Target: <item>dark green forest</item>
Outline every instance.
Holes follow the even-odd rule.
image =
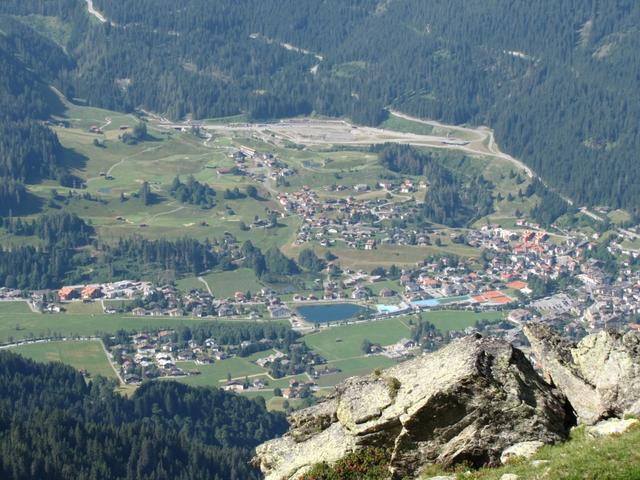
[[[0,352],[0,477],[9,480],[44,478],[53,480],[180,479],[188,480],[213,479],[245,480],[259,478],[257,472],[248,464],[255,446],[286,431],[287,424],[283,414],[267,412],[263,399],[251,400],[215,389],[194,388],[173,382],[155,382],[143,384],[130,399],[113,392],[113,384],[100,378],[87,383],[78,371],[59,363],[39,364],[8,352]]]
[[[179,119],[190,113],[198,119],[246,112],[251,118],[261,119],[312,113],[349,117],[356,122],[373,125],[384,119],[386,107],[450,122],[492,125],[503,148],[528,163],[548,183],[581,204],[623,207],[637,211],[640,198],[637,119],[640,115],[639,81],[640,5],[634,0],[579,0],[530,2],[523,0],[452,0],[381,2],[375,0],[307,2],[288,0],[202,1],[139,0],[135,2],[96,0],[96,7],[111,20],[104,25],[88,15],[85,3],[74,0],[7,0],[0,5],[0,103],[3,116],[15,121],[46,116],[52,106],[44,84],[49,82],[69,97],[107,108],[129,111],[141,106]],[[17,151],[10,162],[3,158],[3,196],[15,203],[22,193],[14,178],[35,174],[57,177],[60,173],[50,154],[40,164],[24,169],[18,159],[29,153]],[[282,48],[278,42],[286,42],[308,50],[307,54]],[[43,23],[44,18],[57,17],[62,23]],[[55,153],[55,142],[44,152]]]
[[[510,1],[453,0],[382,2],[375,0],[307,2],[288,0],[216,1],[192,0],[178,4],[168,0],[96,0],[96,5],[112,22],[103,25],[88,16],[84,3],[73,0],[9,0],[0,5],[3,33],[0,37],[0,61],[5,66],[0,82],[25,77],[11,88],[47,81],[72,98],[81,98],[89,104],[128,111],[141,106],[179,119],[188,113],[201,118],[247,112],[251,118],[260,119],[311,113],[351,117],[356,122],[375,125],[385,117],[385,108],[390,106],[410,113],[457,123],[490,124],[505,150],[525,160],[550,184],[582,204],[604,204],[636,210],[640,199],[637,119],[640,114],[637,85],[640,73],[640,58],[635,53],[640,45],[640,4],[633,0]],[[2,103],[14,102],[10,111],[30,111],[32,117],[46,113],[47,107],[40,95],[19,93],[7,101],[5,84]],[[64,36],[54,28],[34,30],[35,15],[61,18],[69,30]],[[281,48],[277,42],[288,42],[312,53],[306,54]]]
[[[480,175],[472,178],[467,178],[455,173],[441,165],[433,155],[420,151],[410,145],[390,144],[373,146],[371,150],[378,153],[379,161],[382,166],[396,173],[419,176],[424,175],[429,183],[423,209],[424,216],[431,221],[455,227],[465,226],[474,220],[490,214],[493,210],[492,185]],[[544,187],[540,186],[539,191],[541,195],[547,191]],[[556,215],[553,220],[560,216]]]

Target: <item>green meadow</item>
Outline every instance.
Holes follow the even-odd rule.
[[[12,348],[11,351],[18,353],[28,358],[41,362],[61,362],[78,369],[83,369],[93,376],[100,375],[109,378],[116,378],[115,373],[106,357],[101,342],[96,340],[91,340],[87,341],[53,341],[44,343],[30,344]]]

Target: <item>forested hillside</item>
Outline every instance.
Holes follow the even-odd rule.
[[[53,480],[104,479],[216,479],[243,480],[258,478],[257,472],[248,465],[254,446],[283,432],[288,428],[283,414],[268,413],[262,400],[251,400],[215,389],[196,389],[172,382],[157,382],[142,385],[130,400],[113,392],[113,385],[101,379],[87,384],[80,373],[59,363],[39,364],[7,352],[1,352],[0,360],[0,477],[9,480],[44,478]]]
[[[95,0],[96,8],[109,19],[105,24],[88,14],[85,2],[74,0],[13,0],[2,2],[3,23],[0,47],[15,54],[3,62],[17,58],[69,96],[111,109],[130,110],[139,106],[179,118],[189,115],[201,118],[246,112],[251,118],[259,119],[312,113],[351,117],[356,123],[375,124],[384,119],[386,107],[450,122],[492,125],[503,149],[527,162],[547,183],[582,204],[622,207],[637,211],[640,199],[637,120],[640,116],[639,81],[640,5],[635,0],[497,1],[467,0],[375,0],[304,2],[289,0],[208,1],[136,0]],[[34,36],[38,39],[26,44],[46,53],[46,60],[29,50],[20,39]]]
[[[32,182],[44,178],[55,178],[65,181],[65,171],[61,164],[62,148],[55,134],[39,122],[60,109],[59,101],[48,87],[49,80],[54,78],[68,65],[66,57],[57,45],[17,22],[5,17],[0,18],[0,216],[23,210],[29,199],[23,182]]]

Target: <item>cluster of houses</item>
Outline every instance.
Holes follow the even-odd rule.
[[[431,244],[432,228],[422,227],[401,227],[397,224],[415,218],[420,209],[412,198],[401,201],[382,198],[369,198],[363,199],[356,196],[332,197],[321,196],[308,186],[303,186],[301,190],[291,193],[283,193],[278,196],[278,201],[287,214],[294,214],[302,217],[303,221],[298,231],[295,243],[299,245],[313,241],[325,247],[341,242],[354,249],[373,250],[380,245],[403,245],[426,246]],[[400,186],[382,181],[377,187],[400,193],[413,193],[416,188],[412,180],[404,180]],[[357,193],[365,191],[370,186],[364,184],[353,186]],[[426,187],[426,182],[421,182],[418,188]]]
[[[109,346],[109,351],[112,362],[119,367],[120,376],[127,384],[137,384],[146,379],[170,376],[175,377],[189,374],[175,365],[179,355],[183,352],[177,352],[173,340],[175,332],[170,329],[153,334],[142,333],[130,336],[127,341]],[[190,351],[188,356],[191,360],[194,353]]]
[[[470,232],[467,239],[470,245],[489,250],[496,254],[486,272],[496,280],[504,282],[524,294],[526,308],[511,313],[510,320],[521,322],[534,318],[563,325],[567,332],[594,331],[604,328],[623,327],[640,314],[640,272],[631,265],[633,258],[638,256],[633,252],[624,252],[615,241],[608,246],[609,252],[618,258],[619,269],[615,278],[608,273],[603,261],[591,257],[590,253],[597,245],[578,232],[570,233],[562,237],[551,238],[547,233],[534,227],[518,231],[501,228],[495,224]],[[525,285],[530,277],[551,280],[564,279],[569,286],[563,291],[547,297],[526,303],[526,295],[532,293]],[[524,226],[525,220],[519,222]]]
[[[57,294],[60,301],[64,302],[74,300],[86,300],[90,301],[101,298],[106,299],[129,299],[134,298],[140,295],[148,295],[154,288],[151,282],[135,281],[124,280],[116,282],[85,285],[65,286],[58,290]]]
[[[187,341],[180,341],[174,330],[164,330],[153,333],[145,332],[124,337],[113,337],[111,341],[119,343],[108,346],[111,359],[119,369],[119,373],[126,383],[138,383],[145,379],[164,377],[171,377],[200,374],[199,370],[191,368],[187,369],[180,367],[182,361],[197,365],[210,365],[218,361],[231,358],[239,353],[243,349],[255,346],[249,341],[244,341],[239,345],[222,345],[212,337],[199,341],[193,338]],[[272,341],[268,339],[257,340],[255,347],[261,350],[266,349],[272,346]]]
[[[295,173],[285,162],[275,157],[272,153],[266,152],[259,152],[253,148],[242,145],[230,155],[234,162],[234,167],[230,169],[218,168],[218,174],[227,174],[231,173],[244,175],[256,182],[264,183],[268,179],[277,181],[278,179],[294,175]]]
[[[12,301],[21,299],[23,296],[23,292],[22,290],[6,287],[0,287],[0,300],[5,301]]]

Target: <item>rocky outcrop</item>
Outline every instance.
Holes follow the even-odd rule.
[[[463,462],[475,465],[499,465],[501,453],[509,446],[526,441],[554,442],[565,439],[575,419],[565,398],[538,376],[522,352],[499,340],[470,336],[452,343],[441,350],[401,364],[376,375],[348,379],[323,403],[295,413],[290,417],[291,429],[284,437],[270,441],[258,447],[255,461],[261,468],[268,480],[294,479],[302,475],[311,465],[321,462],[333,463],[354,450],[369,446],[388,447],[391,452],[391,475],[395,478],[415,475],[426,465],[437,464],[447,467]]]
[[[532,324],[524,327],[524,332],[531,344],[534,353],[547,379],[565,394],[577,414],[580,423],[591,425],[602,419],[640,414],[640,333],[634,332],[623,334],[607,331],[603,331],[586,337],[576,344],[563,339],[549,327],[541,324]]]

